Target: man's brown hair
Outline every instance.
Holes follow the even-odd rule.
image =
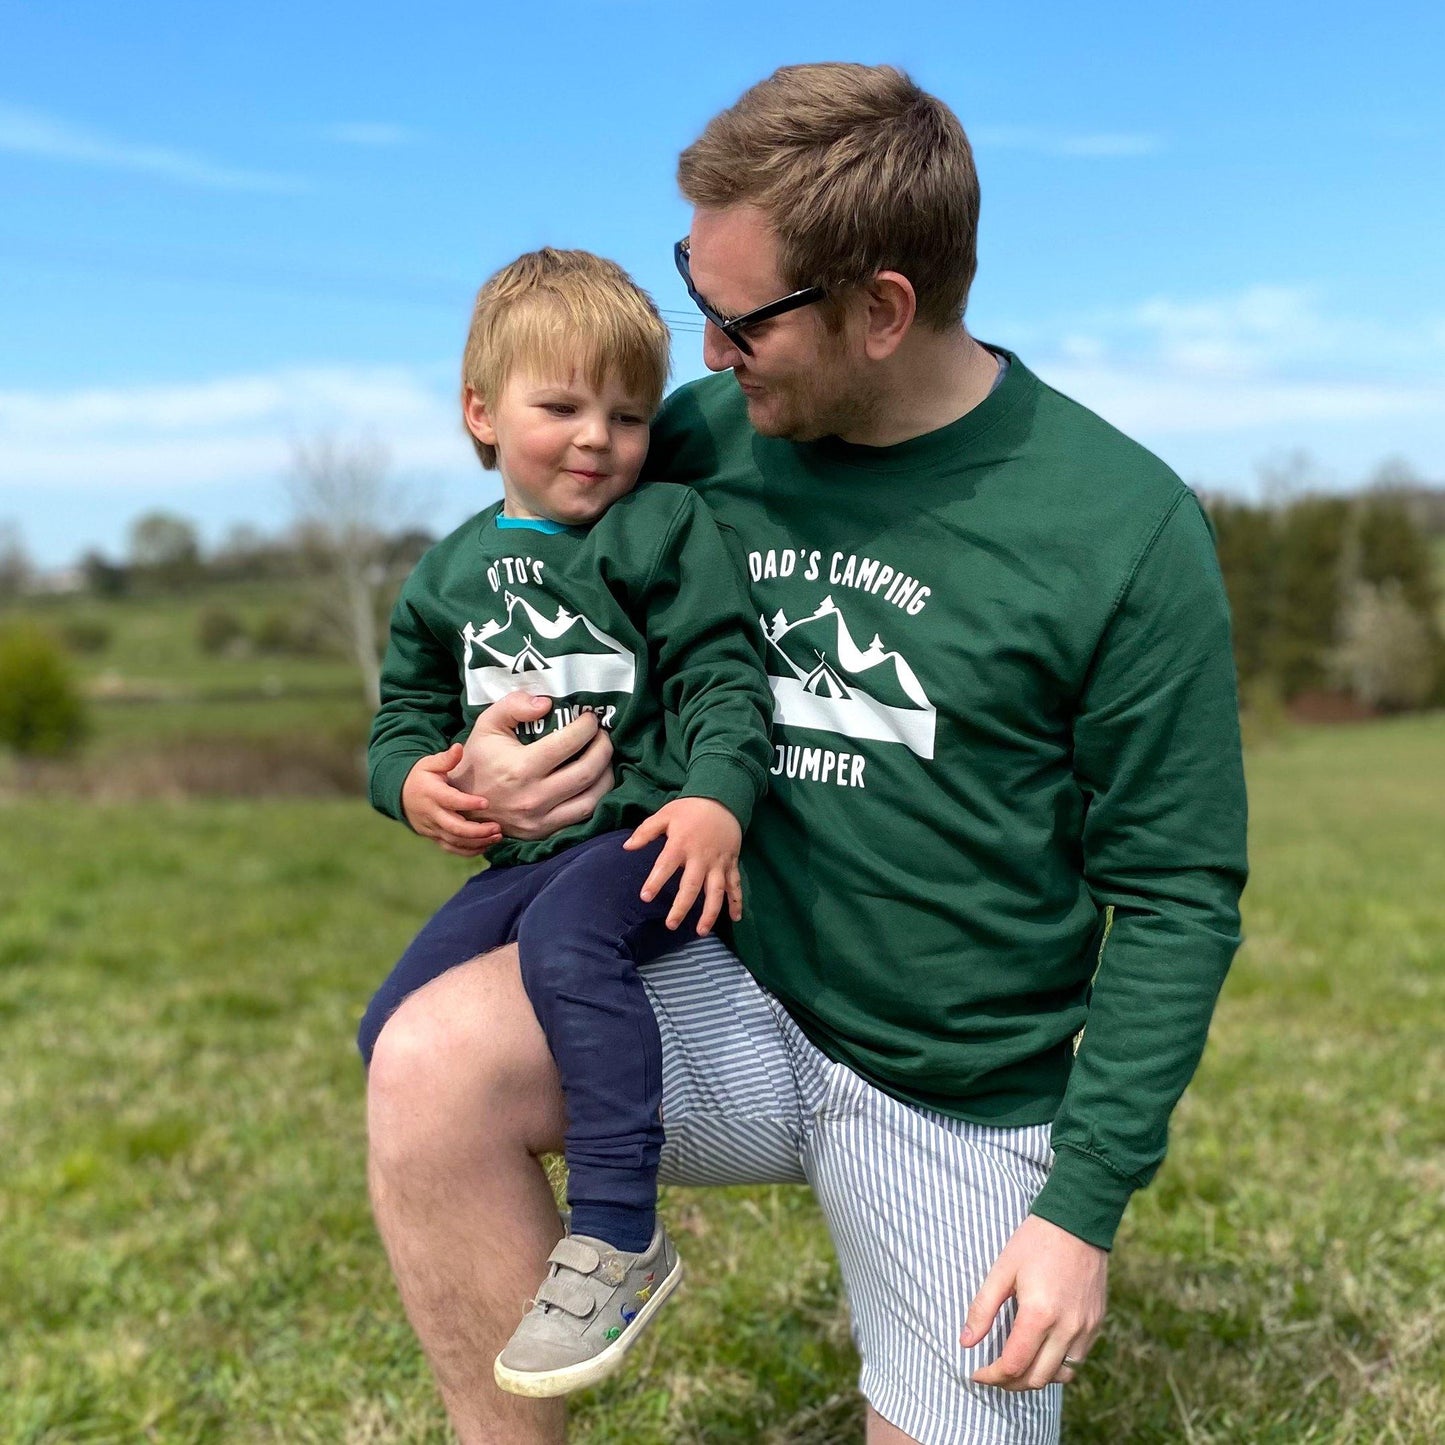
[[[970,144],[954,112],[895,67],[826,63],[781,67],[714,118],[680,157],[677,181],[691,204],[713,210],[746,203],[761,210],[779,236],[783,283],[791,288],[821,285],[834,295],[887,269],[902,273],[914,287],[919,322],[941,330],[960,322],[975,272],[979,190]]]
[[[508,378],[518,369],[566,376],[578,368],[599,389],[615,374],[652,417],[660,405],[669,369],[670,334],[650,298],[618,264],[587,251],[546,248],[522,255],[489,278],[477,293],[462,363],[461,403],[465,417],[468,391],[477,393],[489,408],[495,407]],[[484,468],[496,467],[496,447],[471,438]]]

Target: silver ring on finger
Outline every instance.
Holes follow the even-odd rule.
[[[1062,1365],[1075,1370],[1082,1368],[1085,1363],[1085,1359],[1076,1358],[1065,1355],[1062,1360]]]

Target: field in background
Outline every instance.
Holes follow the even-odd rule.
[[[398,1305],[367,1212],[362,1166],[361,1075],[349,1040],[368,991],[419,921],[463,876],[461,868],[349,800],[216,801],[114,808],[49,796],[0,808],[0,1317],[0,1443],[439,1442],[447,1438],[432,1388]],[[1068,1400],[1066,1440],[1101,1445],[1137,1442],[1437,1441],[1445,1430],[1445,1058],[1438,1027],[1445,1001],[1445,717],[1286,734],[1251,751],[1254,880],[1246,900],[1248,940],[1227,986],[1205,1063],[1177,1118],[1172,1155],[1156,1185],[1135,1201],[1116,1251],[1109,1330]],[[691,1272],[666,1328],[622,1381],[578,1400],[574,1439],[583,1442],[836,1445],[860,1439],[846,1316],[827,1236],[806,1190],[676,1191],[665,1201]]]
[[[47,792],[61,791],[74,778],[90,797],[114,801],[182,796],[348,795],[355,792],[362,776],[362,756],[370,715],[355,667],[333,645],[314,650],[266,650],[253,642],[267,627],[306,626],[311,602],[300,583],[255,582],[207,585],[192,594],[130,596],[108,599],[74,596],[33,598],[0,610],[0,624],[21,617],[39,624],[68,645],[70,663],[86,695],[92,734],[80,757],[40,769],[39,784]],[[224,649],[208,650],[200,641],[204,616],[224,612],[246,630],[242,638]],[[0,755],[0,793],[14,783],[18,770]]]

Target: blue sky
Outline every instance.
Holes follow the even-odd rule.
[[[278,529],[289,517],[283,478],[294,439],[322,432],[383,442],[410,497],[411,521],[442,530],[496,495],[495,477],[478,472],[454,411],[454,378],[471,296],[488,271],[537,243],[586,246],[622,261],[675,320],[674,378],[701,374],[700,338],[669,254],[689,215],[673,188],[674,158],[713,113],[778,64],[821,58],[899,63],[956,109],[974,141],[984,190],[980,271],[968,317],[975,334],[1015,349],[1041,375],[1125,427],[1199,486],[1250,492],[1264,466],[1305,448],[1321,485],[1352,485],[1390,456],[1445,481],[1445,7],[1430,5],[838,4],[692,6],[648,0],[558,0],[546,6],[350,5],[39,4],[10,1],[0,44],[0,515],[47,566],[97,545],[119,554],[131,519],[158,506],[193,517],[211,541],[237,520]]]

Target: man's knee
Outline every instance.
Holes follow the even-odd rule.
[[[539,1150],[551,1148],[553,1135],[560,1136],[561,1104],[554,1066],[518,979],[514,950],[506,950],[460,966],[405,1000],[379,1031],[368,1074],[368,1118],[373,1154],[379,1164],[395,1152],[414,1156],[435,1149],[456,1155],[495,1141],[500,1130]]]
[[[465,1017],[441,1013],[428,1006],[424,994],[413,994],[379,1025],[373,1023],[373,1044],[367,1078],[368,1101],[372,1104],[392,1105],[431,1096],[433,1086],[445,1072],[445,1059],[457,1049],[465,1047],[465,1041],[455,1036],[466,1032],[469,1021]]]

